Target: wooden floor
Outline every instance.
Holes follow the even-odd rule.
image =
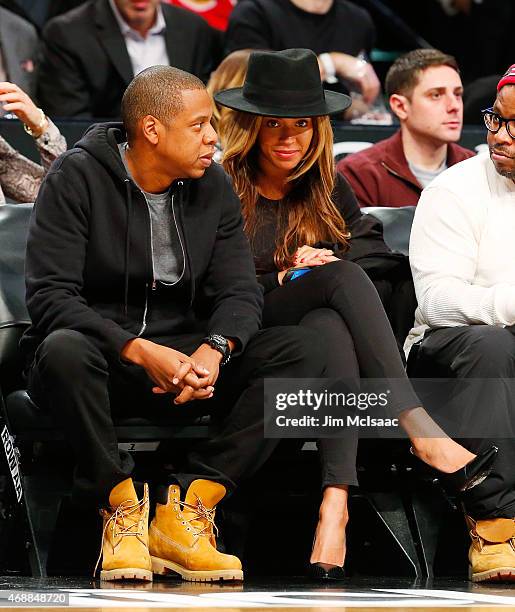
[[[171,610],[212,609],[234,612],[248,610],[296,610],[326,612],[333,610],[364,612],[389,608],[406,611],[444,610],[469,609],[474,612],[499,610],[499,608],[515,608],[515,584],[477,585],[458,580],[421,580],[386,578],[353,578],[327,585],[311,583],[302,578],[253,579],[242,584],[207,584],[185,583],[175,580],[156,581],[151,584],[114,584],[69,577],[42,579],[0,577],[0,607],[18,610],[41,608],[48,610],[78,609],[104,612],[109,609],[121,609],[125,611],[158,610]]]
[[[324,606],[322,607],[302,607],[302,612],[325,612],[346,610],[346,612],[376,612],[378,608],[362,608]],[[141,612],[142,609],[150,609],[154,612],[182,612],[185,610],[190,610],[193,608],[176,607],[158,608],[160,607],[145,608],[139,607],[135,608],[129,607],[123,607],[124,612]],[[471,612],[499,612],[499,607],[460,607],[459,610],[468,610]],[[219,612],[237,612],[249,610],[249,608],[227,607],[215,608]],[[418,607],[416,608],[402,608],[403,610],[415,612],[433,612],[436,608],[426,607]],[[81,612],[105,612],[105,608],[101,607],[87,608],[80,607]],[[291,612],[297,608],[289,606],[290,607],[273,608],[274,612]],[[265,612],[271,609],[270,607],[265,608],[261,607],[252,607],[253,612]],[[46,611],[61,612],[67,608],[46,608],[40,608]],[[438,608],[439,611],[446,612],[452,612],[456,610],[456,607]],[[14,610],[34,610],[37,608],[14,608]]]

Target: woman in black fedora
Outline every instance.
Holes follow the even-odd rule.
[[[350,261],[360,229],[361,213],[349,185],[335,170],[332,149],[332,132],[329,116],[343,112],[351,103],[349,96],[323,90],[316,55],[305,48],[276,52],[254,52],[250,58],[244,87],[221,91],[214,97],[217,102],[234,110],[233,120],[225,122],[225,132],[219,135],[224,149],[223,163],[241,200],[245,226],[254,254],[257,271],[265,292],[264,326],[299,324],[315,328],[327,348],[328,359],[327,378],[353,379],[359,389],[360,378],[390,379],[392,399],[390,406],[411,439],[414,453],[431,466],[452,477],[461,486],[467,486],[471,472],[477,472],[475,456],[446,436],[426,414],[406,377],[395,339],[376,290],[361,267]],[[356,436],[349,435],[342,439],[325,439],[318,441],[323,470],[323,496],[309,570],[318,578],[338,578],[343,576],[348,486],[356,484]],[[421,421],[427,425],[421,436]],[[433,438],[421,437],[429,431]]]

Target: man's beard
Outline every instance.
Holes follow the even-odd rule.
[[[497,173],[506,178],[515,181],[515,169],[511,170],[503,169],[499,169],[496,165],[496,169]]]
[[[502,176],[511,180],[515,180],[515,168],[511,169],[505,169],[500,166],[492,159],[492,154],[496,153],[507,156],[512,158],[504,148],[500,146],[492,145],[494,146],[489,146],[489,151],[491,160],[498,174]]]

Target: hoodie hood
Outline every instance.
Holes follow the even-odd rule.
[[[119,154],[118,145],[127,141],[125,129],[122,122],[110,122],[94,124],[88,128],[80,140],[76,143],[75,147],[86,151],[96,159],[114,175],[122,181],[126,181],[128,177],[126,170]]]
[[[123,308],[124,313],[127,317],[128,311],[129,273],[130,245],[130,234],[133,215],[133,204],[131,182],[119,153],[118,144],[126,142],[126,133],[122,122],[97,123],[90,127],[76,144],[76,148],[85,150],[104,166],[108,171],[125,184],[127,217],[125,231],[124,283]]]

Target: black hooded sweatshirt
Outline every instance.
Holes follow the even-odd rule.
[[[32,324],[22,339],[21,346],[29,364],[37,347],[45,337],[55,330],[72,329],[87,335],[107,358],[117,359],[126,342],[138,336],[152,339],[184,333],[198,332],[215,333],[237,339],[241,351],[260,326],[262,299],[248,242],[243,231],[240,202],[233,190],[230,180],[221,167],[214,163],[201,178],[175,181],[170,187],[180,235],[185,253],[186,271],[178,287],[159,286],[153,277],[150,213],[143,193],[127,174],[119,154],[117,143],[127,140],[121,123],[93,125],[74,148],[62,155],[54,164],[44,180],[34,207],[29,230],[26,265],[26,301]]]

